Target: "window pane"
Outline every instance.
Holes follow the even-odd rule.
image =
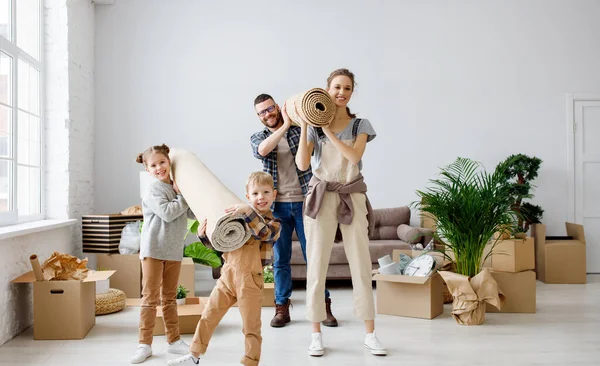
[[[38,116],[40,115],[39,96],[40,95],[39,90],[39,76],[40,72],[35,68],[30,66],[29,69],[29,104],[30,112]]]
[[[30,152],[30,120],[29,122],[30,117],[28,113],[19,110],[18,114],[17,123],[18,128],[17,130],[18,142],[17,150],[18,148],[17,156],[17,160],[19,164],[31,165]]]
[[[8,211],[11,209],[10,204],[10,196],[12,180],[12,161],[0,160],[0,212]]]
[[[19,212],[19,216],[35,215],[40,213],[41,202],[40,193],[41,191],[40,168],[34,168],[19,166],[18,169],[18,192],[17,205]]]
[[[11,119],[12,111],[10,108],[0,105],[0,157],[12,157],[11,144],[10,138],[12,133],[12,128]]]
[[[29,98],[30,94],[29,69],[29,64],[21,59],[18,59],[18,65],[17,86],[18,104],[18,108],[29,111],[30,103]]]
[[[39,168],[41,161],[41,146],[39,138],[40,136],[39,129],[40,131],[40,122],[39,118],[30,115],[29,119],[30,123],[29,128],[29,142],[28,140],[29,149],[30,165],[38,166]]]
[[[16,3],[16,34],[17,46],[21,48],[30,55],[39,60],[39,42],[40,30],[39,25],[40,21],[39,16],[40,13],[39,0],[18,0]]]
[[[1,36],[11,41],[10,29],[11,31],[11,15],[10,17],[11,11],[10,12],[11,0],[0,0],[0,36]]]
[[[0,51],[0,102],[8,105],[12,105],[12,84],[11,80],[12,72],[12,58],[6,54]]]

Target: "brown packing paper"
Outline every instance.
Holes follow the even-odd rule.
[[[34,274],[35,274],[36,281],[45,281],[46,279],[40,265],[38,258],[36,254],[34,254],[30,256],[30,260]]]
[[[136,205],[129,207],[120,213],[123,215],[141,215],[142,213],[142,209],[140,205]]]
[[[42,265],[42,269],[44,273],[44,277],[49,280],[55,281],[68,280],[82,280],[86,278],[88,274],[87,263],[88,259],[86,258],[82,260],[71,255],[54,252]]]
[[[454,298],[452,314],[457,323],[463,325],[480,325],[485,321],[486,302],[501,310],[505,300],[504,294],[500,290],[496,282],[492,276],[488,268],[483,268],[482,271],[470,280],[468,276],[446,271],[441,271],[438,273],[442,276]]]

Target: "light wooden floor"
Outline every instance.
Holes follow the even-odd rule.
[[[590,276],[588,285],[548,285],[538,282],[537,287],[538,312],[534,314],[487,314],[485,324],[481,326],[460,326],[450,317],[450,305],[446,305],[444,314],[433,320],[426,320],[378,315],[376,321],[378,336],[390,351],[387,357],[374,357],[363,350],[363,324],[354,318],[352,311],[352,295],[350,287],[334,288],[332,294],[334,313],[340,321],[340,328],[324,328],[325,357],[311,358],[306,352],[310,339],[310,325],[304,318],[304,290],[295,290],[293,296],[292,323],[281,329],[270,328],[268,324],[274,312],[273,308],[263,308],[263,355],[261,364],[270,366],[317,365],[436,365],[444,366],[477,365],[600,365],[600,275]],[[43,365],[47,366],[94,365],[127,365],[137,343],[137,329],[139,308],[128,308],[120,313],[98,317],[96,325],[83,341],[33,341],[31,328],[0,348],[0,365]],[[199,363],[209,365],[237,365],[243,353],[243,341],[238,310],[234,307],[225,317],[216,332],[206,355]],[[156,337],[153,345],[154,355],[143,365],[165,365],[167,360],[176,357],[166,353],[165,337]],[[192,335],[186,335],[183,339],[189,342]]]

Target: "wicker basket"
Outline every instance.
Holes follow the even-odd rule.
[[[96,294],[95,307],[95,315],[101,315],[113,313],[123,310],[125,308],[126,298],[125,293],[118,289],[111,288],[107,293]]]

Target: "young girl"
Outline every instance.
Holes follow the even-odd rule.
[[[137,156],[136,162],[143,163],[149,174],[157,179],[149,185],[142,201],[143,223],[140,250],[140,256],[142,267],[142,302],[140,316],[139,346],[130,360],[133,364],[142,363],[153,354],[151,347],[156,316],[156,307],[161,304],[161,299],[169,353],[187,354],[190,347],[180,339],[176,299],[176,294],[184,246],[184,237],[187,230],[187,217],[194,218],[176,183],[170,179],[171,165],[168,148],[165,144],[148,148]]]
[[[337,228],[340,227],[352,277],[355,315],[364,321],[366,330],[364,345],[374,355],[386,355],[387,351],[380,343],[374,332],[374,320],[375,314],[372,288],[371,261],[368,245],[369,219],[370,207],[366,194],[366,185],[360,172],[362,168],[362,158],[367,142],[375,138],[376,134],[368,119],[357,119],[347,106],[354,89],[354,76],[348,69],[339,69],[332,72],[327,81],[327,90],[337,106],[337,111],[334,119],[328,127],[316,128],[301,122],[301,133],[296,160],[299,170],[305,170],[312,165],[313,177],[309,184],[309,191],[306,197],[304,222],[307,247],[307,319],[312,322],[312,341],[307,352],[312,356],[322,356],[324,352],[320,324],[326,317],[324,294],[326,275]]]

